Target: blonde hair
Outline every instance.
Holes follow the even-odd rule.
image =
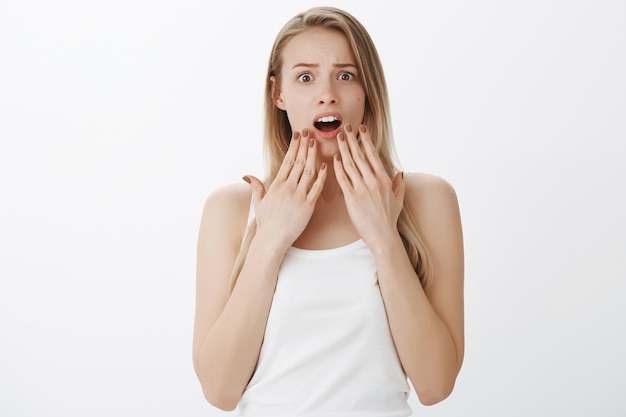
[[[320,27],[340,31],[347,39],[357,62],[361,81],[365,91],[366,99],[363,123],[367,126],[385,170],[392,179],[399,170],[393,139],[389,111],[388,92],[381,62],[377,51],[367,31],[359,21],[347,12],[333,7],[316,7],[299,14],[286,23],[277,35],[269,59],[265,92],[265,129],[264,152],[266,171],[265,185],[269,186],[276,176],[287,151],[292,134],[286,112],[275,106],[273,99],[273,85],[270,79],[274,76],[276,85],[280,84],[281,78],[282,54],[285,46],[294,36],[314,27]],[[432,275],[431,260],[406,202],[405,206],[400,214],[397,227],[410,260],[424,288],[426,288]],[[247,228],[231,276],[231,291],[235,284],[246,257],[250,243],[256,232],[256,222],[253,218]]]

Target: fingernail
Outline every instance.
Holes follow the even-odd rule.
[[[401,176],[403,180],[404,178],[404,172],[401,172]]]
[[[350,133],[352,132],[352,128],[351,124],[348,124],[345,126],[345,130]]]
[[[298,140],[300,137],[300,132],[295,132],[293,136],[293,138],[294,140]]]
[[[311,148],[315,145],[315,140],[313,139],[311,139],[309,145]]]
[[[365,133],[367,130],[366,126],[362,124],[359,128],[360,132]]]
[[[310,134],[309,133],[308,129],[304,129],[302,132],[302,136],[305,137],[306,137]]]
[[[334,158],[336,159],[334,160],[340,161],[341,157],[340,159],[340,154],[335,154]]]
[[[242,179],[246,182],[250,184],[251,184],[251,181],[249,177],[247,176],[243,176]]]
[[[326,163],[324,162],[322,162],[320,168],[320,170],[324,170],[326,167]]]
[[[341,141],[344,141],[344,136],[342,132],[341,132],[337,134],[337,138]]]

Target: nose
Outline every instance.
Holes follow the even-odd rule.
[[[338,100],[337,91],[332,79],[324,79],[319,84],[319,104],[336,104]]]

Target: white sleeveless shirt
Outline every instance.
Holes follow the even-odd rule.
[[[375,417],[403,417],[411,415],[412,411],[408,403],[409,385],[400,363],[390,332],[381,294],[379,289],[374,261],[369,248],[360,240],[339,248],[324,250],[305,250],[292,247],[287,252],[279,271],[277,285],[256,370],[239,403],[240,416],[253,417]]]

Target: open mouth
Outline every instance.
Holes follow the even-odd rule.
[[[314,123],[315,128],[323,132],[331,132],[337,129],[341,124],[340,120],[334,116],[325,116],[321,117],[316,121]]]

